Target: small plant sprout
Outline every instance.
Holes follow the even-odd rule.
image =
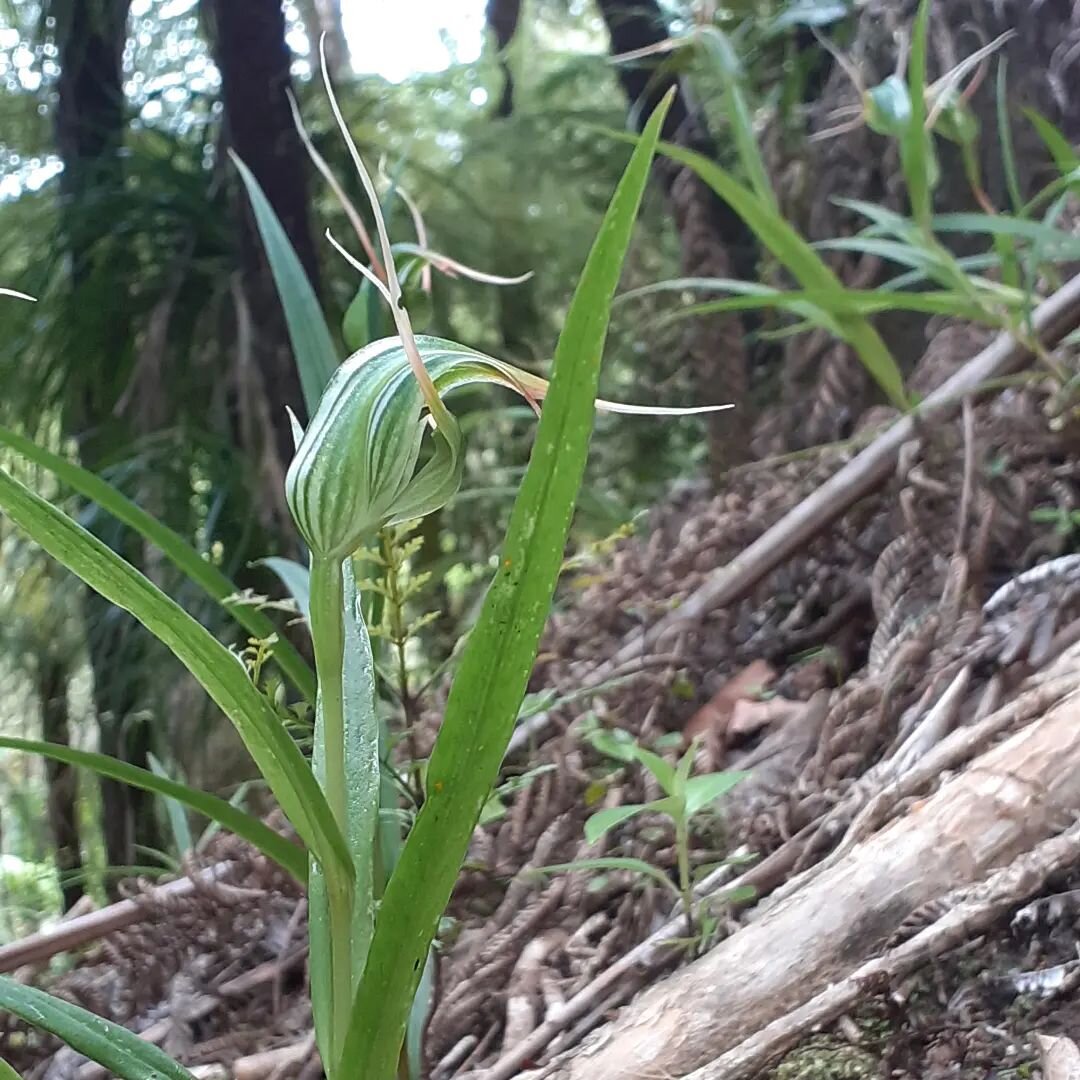
[[[605,755],[626,764],[636,763],[650,772],[664,793],[662,797],[643,804],[627,804],[600,809],[585,822],[585,838],[590,843],[595,843],[617,826],[643,813],[659,814],[667,818],[674,827],[678,879],[676,883],[661,869],[641,859],[617,856],[590,858],[543,868],[546,872],[586,869],[631,871],[652,879],[673,892],[682,905],[687,918],[691,940],[699,943],[707,939],[711,932],[710,918],[696,901],[694,893],[695,880],[690,863],[690,827],[693,819],[730,791],[749,774],[729,771],[690,776],[699,741],[692,741],[675,766],[622,731],[595,730],[588,737],[593,747]]]

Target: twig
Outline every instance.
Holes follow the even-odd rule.
[[[956,947],[975,934],[985,931],[1013,906],[1039,891],[1051,876],[1080,859],[1080,822],[1060,834],[1042,843],[990,877],[973,898],[961,901],[932,925],[885,955],[868,961],[843,980],[831,986],[791,1013],[769,1024],[715,1060],[689,1074],[686,1080],[738,1080],[755,1074],[799,1043],[807,1034],[836,1019],[868,994],[896,979],[908,975],[932,958]]]
[[[315,1037],[313,1033],[298,1042],[271,1050],[259,1052],[239,1059],[233,1064],[233,1075],[236,1080],[262,1080],[269,1077],[280,1077],[291,1073],[285,1071],[297,1069],[315,1052]]]
[[[233,868],[232,861],[223,861],[193,875],[173,881],[148,891],[137,899],[126,899],[0,948],[0,972],[11,971],[23,966],[43,963],[55,955],[84,945],[116,931],[143,921],[153,907],[193,894],[203,885],[218,881]]]

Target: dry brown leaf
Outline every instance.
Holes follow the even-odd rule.
[[[789,700],[785,698],[776,697],[764,701],[743,699],[735,702],[726,729],[728,734],[734,736],[748,736],[768,726],[775,724],[783,725],[805,712],[807,706],[806,702]]]
[[[776,677],[776,672],[765,660],[754,661],[722,685],[710,701],[699,709],[686,724],[684,732],[687,743],[699,736],[709,736],[723,740],[729,729],[729,724],[736,704],[741,701],[756,699],[764,688]]]

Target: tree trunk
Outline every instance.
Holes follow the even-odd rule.
[[[64,167],[60,179],[61,219],[69,254],[71,279],[76,288],[88,278],[97,246],[109,235],[110,219],[100,208],[122,188],[125,115],[121,65],[130,0],[89,0],[63,7],[56,31],[61,73],[57,82],[56,142]],[[94,698],[102,749],[145,768],[145,753],[124,757],[125,729],[139,699],[139,655],[145,638],[132,619],[90,591],[84,603],[90,661],[94,676]],[[81,462],[92,471],[100,467],[116,428],[108,422],[114,407],[118,373],[125,372],[134,341],[122,297],[116,303],[80,312],[80,330],[88,357],[109,357],[111,366],[76,380],[79,390],[64,401],[64,430],[79,437]],[[151,846],[160,846],[149,795],[110,781],[102,781],[103,831],[107,860],[114,866],[135,862],[133,846],[137,820],[142,838]],[[138,557],[135,544],[126,556]]]
[[[504,80],[502,92],[496,111],[496,116],[503,118],[512,115],[514,89],[512,72],[506,59],[505,53],[517,29],[521,12],[521,0],[488,0],[486,11],[487,24],[494,37],[499,56],[499,61]]]
[[[751,422],[749,398],[749,368],[742,321],[735,315],[718,315],[697,319],[687,335],[687,353],[695,374],[699,399],[704,403],[734,402],[736,409],[711,416],[707,421],[710,477],[717,485],[727,469],[745,459]],[[661,159],[656,167],[672,208],[681,243],[683,273],[689,277],[738,277],[752,280],[756,275],[757,253],[755,241],[742,220],[693,173]],[[598,0],[611,39],[612,53],[618,55],[646,48],[667,39],[668,30],[657,0]],[[671,86],[677,84],[675,76],[659,69],[660,57],[620,64],[617,71],[639,129]],[[677,95],[666,118],[663,137],[714,158],[717,150],[700,117],[688,110],[685,93]]]
[[[70,910],[85,892],[80,873],[82,862],[77,812],[78,778],[73,766],[50,759],[44,759],[47,789],[47,814],[54,847],[54,858],[61,885],[64,911]],[[67,694],[67,665],[45,652],[39,661],[37,686],[42,714],[42,736],[45,741],[66,745],[70,745],[70,736]]]
[[[300,5],[301,14],[312,51],[313,68],[318,58],[319,39],[324,35],[328,73],[335,84],[348,77],[351,69],[349,48],[342,21],[340,0],[304,0]]]
[[[285,40],[285,19],[279,0],[208,0],[215,33],[215,55],[221,73],[226,133],[230,146],[253,172],[282,224],[313,286],[318,292],[318,264],[308,219],[307,157],[293,123],[287,93],[290,87],[290,53]],[[244,300],[250,316],[252,372],[237,392],[260,395],[266,408],[254,411],[268,416],[273,431],[261,447],[248,447],[263,463],[262,473],[282,477],[294,450],[286,405],[304,421],[306,417],[299,376],[290,346],[282,309],[247,199],[239,184],[235,189]]]
[[[525,363],[536,360],[534,332],[539,320],[536,304],[535,283],[530,280],[518,285],[502,287],[496,290],[500,331],[507,357]],[[518,28],[521,11],[521,0],[488,0],[486,11],[487,24],[499,53],[499,62],[504,81],[502,91],[494,113],[496,123],[511,123],[514,109],[514,86],[513,75],[506,52]],[[529,268],[531,257],[528,243],[522,243],[523,222],[512,220],[502,223],[496,230],[495,245],[490,257],[490,264],[494,272],[507,277],[519,275]],[[513,189],[516,162],[508,159],[501,163],[507,190]],[[514,211],[515,215],[522,211],[518,205]]]

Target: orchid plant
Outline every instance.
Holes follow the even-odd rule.
[[[311,418],[305,430],[293,419],[297,450],[286,477],[286,501],[310,553],[308,588],[316,676],[261,612],[229,602],[236,589],[177,536],[98,478],[3,428],[0,441],[46,467],[142,534],[261,639],[296,691],[316,705],[313,760],[306,761],[274,706],[237,657],[133,567],[5,471],[0,470],[0,509],[52,556],[155,633],[197,678],[236,727],[307,853],[260,822],[214,796],[98,754],[28,740],[0,738],[0,746],[70,761],[169,797],[231,828],[306,883],[309,899],[311,995],[317,1040],[327,1077],[385,1080],[418,1073],[419,1051],[413,1038],[432,941],[476,823],[498,777],[557,581],[597,408],[636,413],[706,412],[619,406],[596,399],[599,365],[615,290],[670,97],[652,115],[616,190],[578,284],[557,346],[551,383],[463,345],[414,334],[394,257],[400,253],[447,273],[476,273],[429,248],[421,227],[416,245],[392,247],[376,190],[327,81],[329,100],[369,201],[379,246],[304,133],[315,163],[340,198],[371,265],[366,265],[329,238],[389,306],[396,334],[364,345],[339,366],[329,328],[284,231],[250,170],[234,159],[248,191],[283,305]],[[456,388],[479,380],[507,386],[525,398],[540,415],[532,457],[516,500],[494,580],[464,649],[427,771],[424,801],[404,844],[390,852],[378,827],[381,789],[375,671],[352,568],[353,554],[381,527],[422,516],[445,504],[462,482],[464,437],[443,397]],[[0,1006],[53,1033],[123,1078],[191,1078],[183,1067],[129,1031],[30,987],[0,977]],[[420,465],[425,437],[431,450]]]

